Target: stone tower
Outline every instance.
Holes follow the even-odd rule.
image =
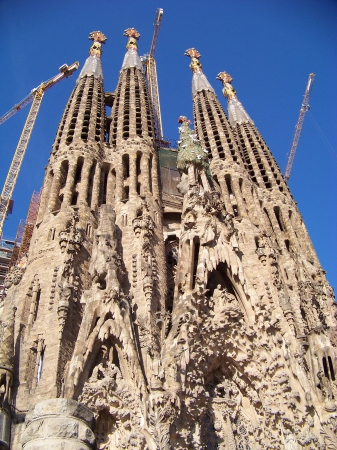
[[[7,298],[0,306],[0,449],[137,449],[141,450],[196,449],[336,449],[336,372],[337,368],[336,309],[332,289],[328,285],[296,205],[269,149],[235,93],[229,73],[220,72],[216,79],[221,80],[228,105],[228,117],[202,70],[199,51],[191,47],[185,54],[191,58],[194,132],[187,117],[180,117],[180,138],[178,152],[170,152],[181,175],[176,193],[168,190],[159,168],[159,150],[156,145],[152,106],[137,50],[140,34],[132,27],[124,31],[128,41],[115,93],[104,93],[101,56],[106,37],[99,31],[91,33],[92,46],[61,120],[46,171],[40,210],[28,253],[6,277]],[[106,117],[105,106],[111,106],[111,117]]]

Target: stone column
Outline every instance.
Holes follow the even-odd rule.
[[[129,158],[129,167],[130,173],[129,184],[130,194],[129,192],[130,197],[135,195],[137,192],[137,178],[136,159],[136,155],[130,153]]]
[[[123,177],[123,164],[121,158],[117,165],[116,172],[116,202],[120,202],[123,198],[123,186],[124,182]]]
[[[233,209],[229,195],[227,185],[224,179],[224,175],[222,174],[219,175],[218,179],[225,204],[226,211],[231,214],[233,214]]]
[[[64,199],[63,204],[66,206],[70,205],[71,203],[73,193],[75,177],[77,167],[77,163],[71,163],[69,169],[65,187],[64,190]]]
[[[88,159],[85,159],[83,166],[82,171],[81,181],[79,187],[79,191],[78,204],[86,205],[87,203],[87,198],[89,186],[89,182],[90,170],[92,165],[92,161]]]
[[[109,170],[107,184],[107,188],[106,203],[112,205],[116,204],[115,203],[115,199],[116,181],[116,177],[115,172],[111,170],[111,167]]]
[[[152,179],[153,195],[155,200],[159,200],[160,197],[159,192],[158,170],[158,157],[156,152],[153,156],[152,167],[152,175],[151,173]]]
[[[59,193],[60,191],[62,174],[61,173],[61,167],[59,166],[55,171],[51,189],[51,192],[49,204],[49,209],[50,211],[54,211],[58,202]]]
[[[242,216],[242,217],[247,215],[246,212],[246,208],[242,198],[242,194],[240,188],[238,179],[233,177],[232,180],[232,187],[234,195],[236,199],[239,211],[239,215]]]
[[[97,161],[94,178],[93,184],[92,199],[91,206],[93,210],[97,205],[98,207],[99,201],[100,188],[101,176],[101,167],[99,163]]]
[[[272,223],[272,227],[276,236],[277,241],[280,247],[280,248],[284,249],[285,247],[284,237],[282,232],[280,229],[277,219],[276,220],[274,209],[270,206],[268,205],[266,208],[267,211],[271,222]]]
[[[142,178],[141,189],[141,195],[143,195],[150,190],[149,170],[149,157],[150,156],[142,154],[141,167]]]
[[[52,449],[59,450],[63,449],[74,450],[93,450],[96,446],[96,440],[93,432],[94,422],[93,413],[84,405],[74,400],[70,400],[61,398],[56,398],[38,402],[31,411],[26,415],[26,428],[23,434],[21,442],[23,450],[41,450]]]

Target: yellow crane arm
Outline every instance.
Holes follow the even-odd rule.
[[[22,163],[28,144],[42,100],[45,91],[53,86],[62,79],[68,77],[79,67],[79,63],[77,62],[70,66],[64,65],[60,68],[60,74],[43,83],[37,88],[32,91],[31,95],[33,101],[21,135],[4,185],[2,191],[0,199],[0,237],[1,237],[10,202]],[[7,113],[4,117],[10,113]]]
[[[312,72],[309,76],[304,96],[299,115],[295,128],[295,132],[287,164],[284,176],[286,183],[288,183],[293,165],[301,133],[305,117],[308,110],[310,109],[309,102],[314,80],[316,75]]]
[[[149,54],[145,58],[146,64],[146,68],[145,75],[146,73],[147,82],[153,107],[154,118],[155,136],[158,147],[163,140],[163,133],[161,115],[159,95],[157,74],[156,69],[156,65],[154,57],[156,49],[157,42],[162,21],[163,12],[163,8],[157,8],[154,24],[154,32],[153,36],[150,50]]]

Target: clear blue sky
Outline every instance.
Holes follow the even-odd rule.
[[[126,38],[122,36],[124,29],[134,26],[140,33],[139,54],[146,53],[149,49],[153,32],[153,21],[156,8],[163,7],[164,15],[156,53],[164,134],[174,139],[178,138],[177,119],[180,114],[192,118],[191,75],[184,52],[189,46],[199,49],[204,71],[225,107],[226,103],[221,93],[221,85],[215,78],[218,72],[225,70],[231,74],[239,98],[261,132],[283,171],[285,167],[309,72],[317,73],[311,99],[311,109],[306,118],[290,182],[290,187],[301,211],[322,265],[332,286],[337,287],[337,185],[337,138],[336,115],[337,93],[336,85],[337,59],[337,2],[333,0],[210,0],[206,1],[190,0],[97,1],[75,0],[42,1],[38,0],[3,0],[0,4],[0,35],[2,44],[0,116],[43,81],[52,77],[63,63],[70,64],[78,59],[82,67],[91,43],[86,39],[91,31],[102,30],[108,38],[103,55],[103,64],[106,91],[114,91],[125,50]],[[14,212],[5,223],[4,236],[14,237],[20,218],[25,218],[32,191],[40,188],[51,148],[60,118],[75,81],[74,77],[61,82],[46,93],[20,174],[14,194]],[[3,184],[28,111],[28,106],[0,127],[0,186]]]

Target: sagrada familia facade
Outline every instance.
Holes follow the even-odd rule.
[[[137,49],[138,32],[131,28],[125,31],[128,42],[115,93],[104,93],[101,57],[105,36],[100,32],[90,33],[93,44],[63,114],[47,166],[39,212],[28,254],[6,277],[7,296],[0,306],[0,448],[15,450],[73,450],[266,449],[337,449],[337,362],[337,305],[295,202],[266,143],[236,95],[228,72],[218,73],[228,105],[228,116],[203,72],[198,51],[192,48],[185,52],[191,59],[194,132],[188,119],[181,115],[178,151],[164,150],[176,166],[161,170],[159,149],[156,144],[152,106]],[[110,118],[106,116],[106,102],[112,106]]]

